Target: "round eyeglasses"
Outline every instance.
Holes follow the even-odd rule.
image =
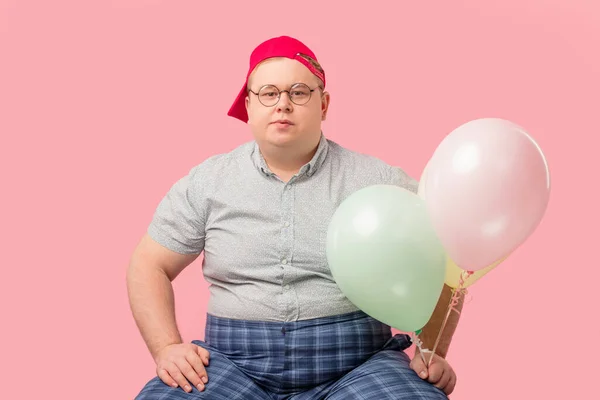
[[[249,91],[257,96],[261,104],[267,107],[275,106],[280,101],[281,93],[286,92],[293,103],[297,105],[305,105],[310,99],[313,91],[321,87],[319,86],[311,90],[306,84],[300,83],[296,83],[288,90],[279,90],[275,85],[265,85],[261,87],[257,93],[249,89]]]

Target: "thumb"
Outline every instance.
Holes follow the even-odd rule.
[[[410,364],[411,367],[422,379],[426,379],[428,376],[428,369],[426,365],[423,361],[422,354],[418,351],[416,351],[414,356]]]

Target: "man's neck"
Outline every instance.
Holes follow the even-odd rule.
[[[270,170],[274,173],[281,179],[286,182],[290,180],[304,165],[310,162],[317,150],[317,145],[311,151],[295,151],[291,149],[287,151],[280,149],[261,149],[261,152]]]

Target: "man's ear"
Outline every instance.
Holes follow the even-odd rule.
[[[330,95],[328,92],[324,91],[322,96],[321,99],[322,121],[325,121],[330,103]]]

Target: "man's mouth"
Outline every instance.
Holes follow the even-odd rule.
[[[280,124],[289,125],[293,125],[293,123],[291,121],[287,120],[276,120],[278,121],[274,121],[273,124]]]

